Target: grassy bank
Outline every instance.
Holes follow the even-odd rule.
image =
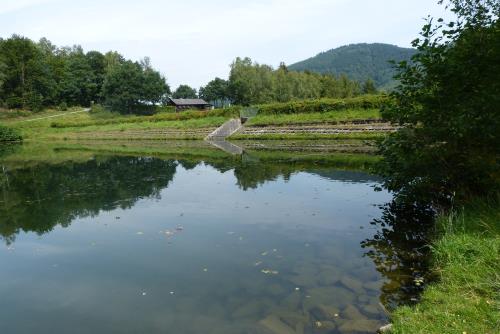
[[[303,124],[336,124],[340,122],[345,122],[361,120],[377,120],[381,118],[379,109],[348,109],[348,110],[324,112],[325,113],[307,113],[271,115],[258,115],[255,117],[250,119],[246,125],[253,126],[282,125]]]
[[[161,109],[158,113],[151,115],[124,115],[108,111],[100,106],[95,106],[91,111],[81,108],[73,108],[66,111],[49,110],[38,113],[32,113],[20,111],[12,112],[3,112],[3,123],[19,131],[26,140],[59,140],[64,139],[87,140],[93,139],[118,140],[187,139],[202,139],[229,119],[239,117],[242,108],[238,106],[208,111],[191,110],[177,113]],[[368,127],[380,124],[380,114],[378,108],[386,97],[366,95],[354,98],[294,101],[286,103],[275,103],[256,106],[259,111],[258,116],[251,118],[244,127],[252,130],[257,128],[265,130],[261,133],[235,135],[233,139],[271,139],[275,140],[308,139],[375,139],[383,137],[383,130],[369,131],[355,130],[364,124]],[[307,126],[313,126],[318,129],[340,127],[339,131],[313,131]],[[284,129],[265,131],[277,127],[295,126],[293,133]]]
[[[310,133],[302,133],[289,133],[277,134],[273,133],[251,134],[242,134],[238,133],[233,135],[228,139],[233,140],[318,140],[322,139],[339,140],[349,139],[358,140],[375,140],[383,138],[386,134],[382,132],[364,132],[342,133],[332,134]]]
[[[478,201],[463,208],[448,216],[442,216],[437,220],[438,237],[432,246],[432,252],[434,267],[440,278],[438,282],[427,287],[423,294],[422,302],[413,307],[403,307],[396,310],[392,316],[394,326],[391,333],[403,334],[416,333],[422,334],[443,333],[491,334],[500,333],[500,200],[494,201]]]

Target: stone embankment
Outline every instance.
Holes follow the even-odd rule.
[[[395,130],[396,128],[389,123],[381,122],[350,122],[352,123],[330,124],[295,125],[275,126],[246,126],[237,133],[244,135],[276,134],[299,134],[297,133],[306,134],[342,134],[368,132],[390,132]]]

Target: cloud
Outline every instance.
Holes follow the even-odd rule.
[[[75,1],[40,0],[1,1],[0,10],[0,30],[4,37],[13,33],[19,33],[34,39],[46,37],[58,45],[81,44],[86,50],[95,49],[102,51],[114,49],[133,59],[150,56],[153,63],[169,78],[172,85],[186,83],[196,87],[207,82],[215,76],[227,76],[229,63],[237,56],[249,56],[260,62],[276,65],[281,61],[292,63],[344,44],[360,42],[386,42],[407,47],[423,24],[422,18],[428,14],[442,13],[442,8],[435,5],[437,0],[356,0],[250,0],[246,1],[220,0],[185,0],[181,1],[141,0],[103,1],[97,0]]]
[[[15,11],[17,11],[30,7],[46,3],[52,2],[55,0],[2,0],[0,3],[0,15]]]

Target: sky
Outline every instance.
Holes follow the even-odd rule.
[[[138,60],[146,56],[150,57],[154,67],[164,75],[172,89],[183,83],[198,88],[216,77],[227,78],[231,62],[237,57],[249,57],[260,63],[276,66],[282,61],[289,65],[320,53],[346,44],[379,42],[409,47],[412,40],[417,37],[427,15],[438,17],[446,16],[444,6],[437,5],[437,0],[207,0],[140,0],[65,0],[0,0],[0,37],[6,38],[15,33],[37,40],[44,36],[57,46],[81,45],[85,51],[96,50],[103,52],[116,50],[129,59]]]

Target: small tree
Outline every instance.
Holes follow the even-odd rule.
[[[371,79],[367,79],[363,84],[362,88],[362,92],[365,94],[376,94],[377,92],[377,90],[374,81]]]
[[[500,26],[498,18],[500,11],[500,2],[493,0],[450,0],[449,6],[458,18],[453,22],[446,23],[441,19],[435,21],[429,18],[421,33],[421,37],[412,42],[418,50],[411,63],[403,62],[399,65],[399,86],[392,94],[392,102],[383,109],[383,116],[403,128],[391,135],[382,143],[381,150],[384,157],[380,172],[387,177],[386,185],[389,189],[397,191],[403,196],[413,195],[419,198],[430,200],[450,200],[455,194],[463,199],[471,196],[487,194],[498,190],[499,184],[500,120]]]

